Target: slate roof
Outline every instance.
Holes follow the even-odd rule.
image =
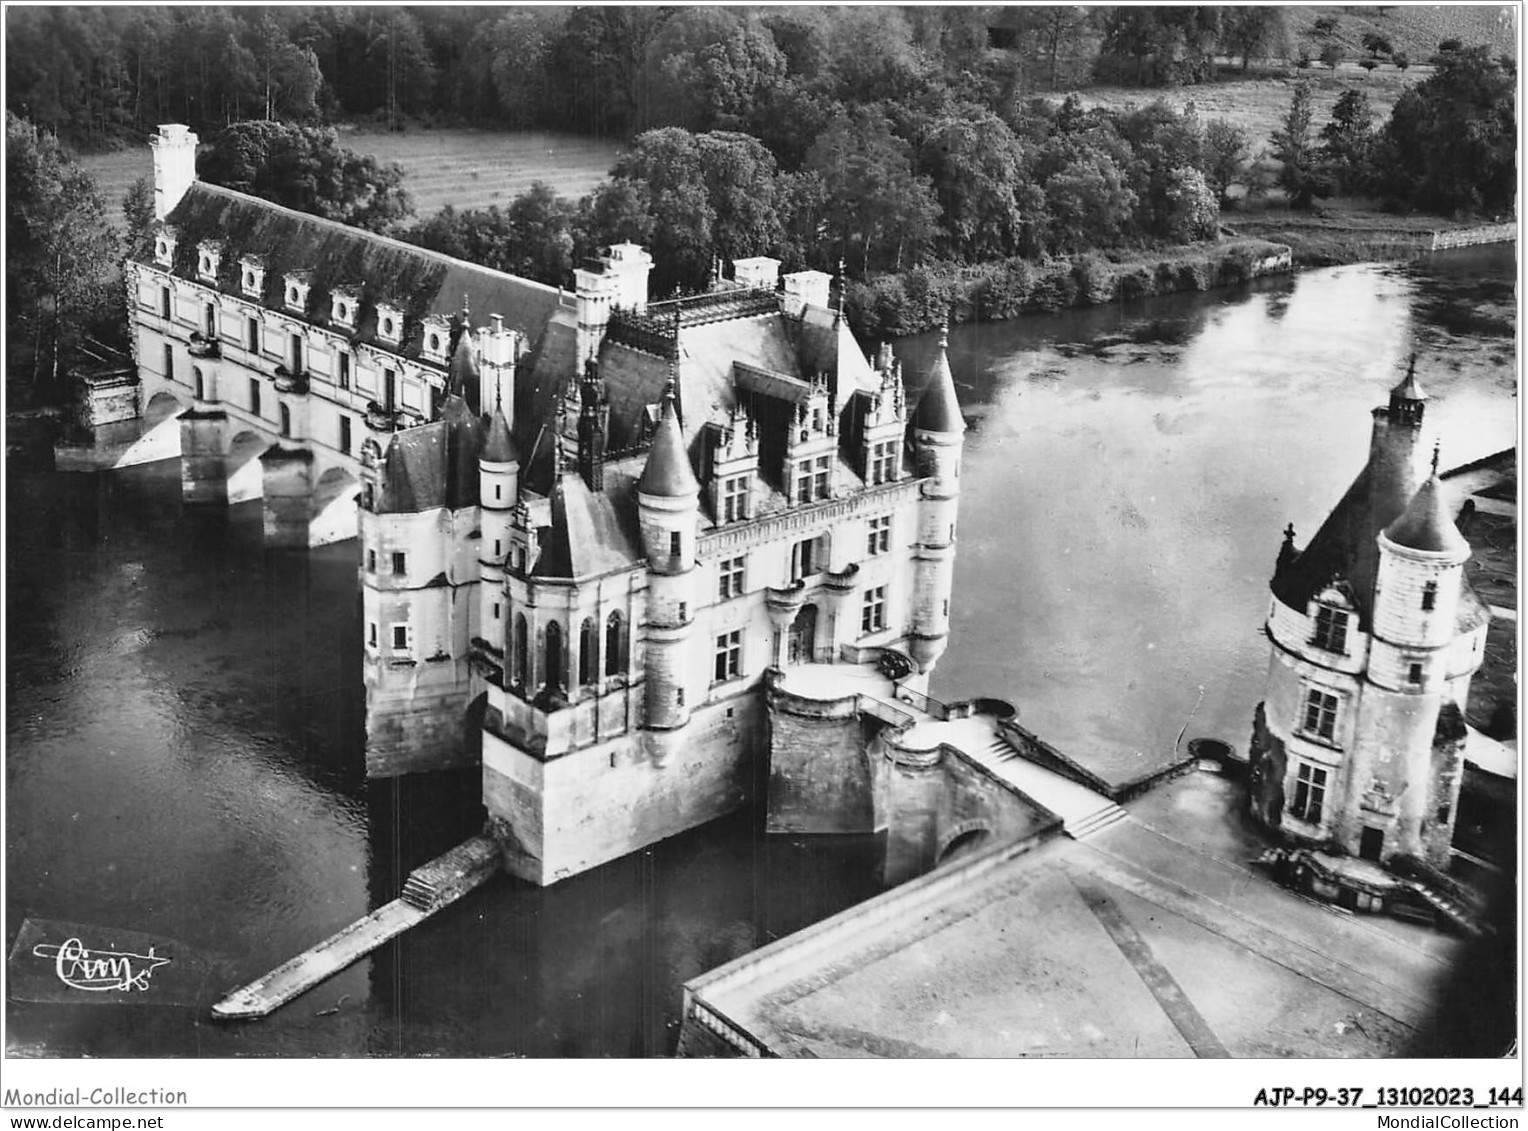
[[[665,393],[662,415],[652,441],[637,489],[644,494],[656,497],[676,498],[699,494],[699,485],[695,477],[681,431],[677,410],[672,395]]]
[[[479,473],[477,455],[482,427],[461,397],[447,395],[441,406],[441,419],[395,432],[383,453],[377,513],[417,513],[442,507],[454,510],[479,503]]]
[[[420,357],[422,319],[433,314],[451,318],[459,315],[465,301],[478,316],[497,314],[534,344],[558,305],[558,289],[516,277],[217,186],[196,181],[166,220],[179,233],[171,273],[197,283],[197,244],[205,239],[219,239],[225,244],[214,288],[241,299],[240,256],[256,253],[265,259],[263,306],[285,311],[284,276],[291,271],[311,271],[306,321],[347,336],[352,342],[373,344],[411,358]],[[332,289],[359,285],[361,306],[353,332],[330,322]],[[402,341],[396,348],[376,337],[378,300],[398,305],[406,316]]]
[[[960,409],[947,354],[947,336],[942,335],[929,380],[919,400],[913,416],[914,427],[932,432],[953,433],[964,432],[966,427]]]
[[[1415,494],[1403,513],[1384,529],[1385,536],[1396,545],[1420,551],[1436,553],[1447,552],[1452,553],[1469,552],[1469,545],[1460,532],[1449,510],[1438,476],[1434,473]]]

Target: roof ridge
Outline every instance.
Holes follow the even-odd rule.
[[[343,232],[363,237],[399,250],[420,255],[446,265],[466,268],[536,288],[550,294],[562,294],[565,289],[511,274],[485,265],[462,259],[428,248],[329,218],[291,208],[254,195],[197,179],[188,190],[188,194],[198,189],[254,203],[304,221],[310,221]]]

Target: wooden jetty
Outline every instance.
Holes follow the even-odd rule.
[[[500,869],[499,847],[488,837],[474,837],[408,874],[401,897],[360,919],[254,981],[238,989],[213,1006],[212,1017],[224,1020],[249,1020],[260,1019],[484,883]]]

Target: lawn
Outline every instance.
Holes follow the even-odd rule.
[[[538,179],[549,183],[559,195],[577,199],[604,180],[621,149],[617,143],[570,135],[537,132],[513,133],[453,129],[394,133],[341,130],[342,146],[402,165],[418,216],[429,216],[449,204],[459,209],[506,205]],[[152,174],[151,149],[145,144],[112,152],[86,155],[77,160],[100,184],[112,222],[121,225],[120,202],[135,179]]]
[[[1158,98],[1179,110],[1192,102],[1202,122],[1220,118],[1245,130],[1251,152],[1255,156],[1269,145],[1269,139],[1289,110],[1295,84],[1303,80],[1311,85],[1314,127],[1317,131],[1328,122],[1338,97],[1348,88],[1367,92],[1376,127],[1383,125],[1403,90],[1431,74],[1431,68],[1414,66],[1403,72],[1388,64],[1369,74],[1354,64],[1345,62],[1333,70],[1320,65],[1303,71],[1290,69],[1286,78],[1283,74],[1217,82],[1190,87],[1147,89],[1135,87],[1093,87],[1076,92],[1084,106],[1119,110],[1131,105],[1142,106]]]

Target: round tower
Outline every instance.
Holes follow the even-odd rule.
[[[502,406],[496,404],[479,457],[481,532],[479,547],[481,613],[479,622],[483,638],[502,652],[506,647],[505,630],[508,620],[504,591],[504,562],[510,546],[513,511],[518,501],[519,459]]]
[[[918,510],[918,536],[914,552],[914,587],[909,653],[926,676],[945,650],[948,638],[959,493],[959,478],[965,423],[960,411],[948,359],[948,323],[940,331],[938,352],[927,388],[913,417],[913,436],[919,476],[924,478]]]
[[[671,730],[685,725],[691,716],[693,689],[689,687],[688,649],[696,606],[695,562],[699,509],[699,486],[688,461],[676,406],[674,381],[670,379],[663,396],[661,416],[637,490],[641,534],[648,565],[648,596],[645,671],[646,727]]]

